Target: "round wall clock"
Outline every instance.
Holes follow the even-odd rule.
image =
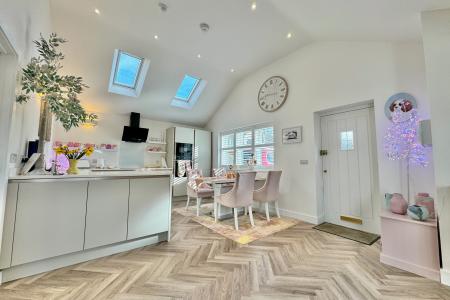
[[[273,76],[266,80],[262,85],[259,91],[258,96],[258,103],[260,107],[263,111],[269,112],[273,112],[280,108],[284,103],[288,96],[288,85],[286,80],[280,76]]]

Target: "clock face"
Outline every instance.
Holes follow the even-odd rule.
[[[258,98],[258,102],[261,109],[267,112],[273,112],[280,108],[284,103],[287,98],[288,94],[288,85],[285,79],[279,76],[273,76],[266,80],[261,87],[259,91]]]

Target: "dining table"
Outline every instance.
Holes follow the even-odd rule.
[[[212,186],[214,191],[214,202],[212,216],[214,217],[217,213],[218,215],[217,219],[221,220],[233,217],[233,213],[231,208],[225,207],[223,206],[220,210],[220,212],[217,211],[217,204],[216,199],[224,192],[231,190],[237,178],[229,178],[221,176],[222,177],[203,177],[202,181]],[[255,179],[255,189],[262,187],[267,177],[267,172],[257,172]]]

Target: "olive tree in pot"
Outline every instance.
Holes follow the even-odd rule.
[[[47,40],[41,35],[39,40],[33,41],[36,46],[39,56],[31,58],[30,62],[22,69],[21,84],[21,91],[15,100],[19,103],[25,103],[29,101],[32,94],[37,94],[40,100],[40,116],[38,133],[39,137],[38,151],[41,155],[36,165],[36,171],[45,171],[45,161],[43,157],[45,142],[50,141],[51,136],[52,118],[53,114],[56,120],[60,122],[66,131],[83,123],[95,121],[98,117],[94,114],[87,113],[80,103],[78,95],[82,93],[83,89],[88,87],[79,76],[65,75],[59,74],[62,67],[61,63],[64,58],[63,53],[57,48],[62,44],[66,42],[64,38],[58,37],[56,33],[52,33]]]

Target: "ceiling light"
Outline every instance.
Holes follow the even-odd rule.
[[[157,40],[159,39],[159,36],[158,35],[154,35],[154,39]]]
[[[292,33],[290,31],[286,36],[287,39],[290,39],[292,37]]]
[[[252,11],[256,10],[257,7],[256,2],[252,2],[251,6],[251,10],[254,10]]]
[[[230,71],[232,73],[236,72],[235,71],[235,69],[231,68]]]
[[[98,16],[100,14],[100,10],[96,8],[95,7],[94,11]]]
[[[197,58],[201,58],[201,54],[199,54],[198,53]]]

